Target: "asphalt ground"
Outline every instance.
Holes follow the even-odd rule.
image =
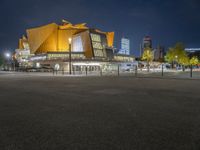
[[[0,73],[0,150],[98,150],[200,150],[200,80],[169,79],[155,78],[149,78],[121,77],[114,76],[110,77],[80,77],[52,76],[38,76],[27,74]]]

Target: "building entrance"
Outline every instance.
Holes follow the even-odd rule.
[[[101,70],[101,66],[98,64],[89,64],[83,63],[80,63],[76,64],[71,65],[73,66],[73,70],[74,74],[99,74]]]

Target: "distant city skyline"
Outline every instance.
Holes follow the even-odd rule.
[[[177,42],[183,42],[187,48],[193,47],[192,48],[200,47],[200,28],[199,30],[200,22],[200,1],[196,0],[175,0],[177,1],[169,0],[162,1],[154,0],[146,1],[148,0],[125,0],[127,1],[109,0],[105,1],[101,0],[97,1],[81,0],[74,0],[70,2],[63,0],[42,0],[44,1],[36,0],[28,0],[28,5],[26,0],[11,1],[1,0],[0,5],[1,20],[0,27],[0,51],[7,50],[14,50],[18,44],[18,40],[24,33],[26,29],[42,25],[53,22],[59,23],[63,19],[69,20],[73,23],[78,23],[83,22],[87,23],[92,27],[101,29],[105,31],[115,31],[115,46],[120,50],[121,38],[124,36],[130,39],[131,53],[139,57],[140,49],[140,44],[145,35],[150,35],[153,40],[153,46],[162,45],[167,49],[169,46],[173,46]]]

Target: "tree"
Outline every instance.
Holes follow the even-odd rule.
[[[169,49],[165,57],[166,61],[170,63],[173,63],[176,57],[174,56],[176,56],[175,51],[173,48],[169,48]]]
[[[200,62],[199,61],[197,56],[193,56],[189,61],[189,64],[192,65],[196,65]]]
[[[189,65],[189,58],[186,53],[181,56],[180,57],[178,60],[179,64],[183,65],[182,66],[183,71],[185,71],[185,66]]]
[[[153,53],[151,48],[145,48],[142,56],[142,60],[147,61],[147,65],[148,71],[149,72],[150,63],[153,59]]]
[[[166,55],[166,61],[169,61],[167,62],[172,63],[172,67],[174,67],[174,62],[177,62],[179,64],[184,65],[182,66],[188,65],[189,61],[189,59],[185,51],[184,45],[183,44],[179,42],[180,43],[176,43],[176,45],[174,47],[170,48],[169,49]]]

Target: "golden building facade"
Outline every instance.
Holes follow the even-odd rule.
[[[19,49],[23,49],[24,48],[23,41],[27,41],[30,49],[31,54],[42,54],[50,52],[69,52],[69,38],[72,38],[72,52],[82,52],[85,54],[86,58],[101,57],[106,57],[105,50],[106,47],[112,48],[113,46],[114,36],[114,32],[103,32],[99,30],[93,29],[88,28],[85,23],[73,25],[67,21],[63,20],[63,24],[61,25],[57,25],[56,23],[52,23],[47,25],[35,28],[29,29],[25,32],[27,32],[27,40],[24,36],[19,42]]]

